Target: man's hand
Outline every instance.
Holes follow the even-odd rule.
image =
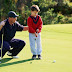
[[[28,26],[24,26],[23,32],[24,31],[25,31],[29,30]]]
[[[0,26],[4,26],[5,24],[5,22],[3,20],[0,24]]]
[[[38,34],[39,30],[39,29],[37,29],[36,31]]]

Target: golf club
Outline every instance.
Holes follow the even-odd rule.
[[[2,34],[2,42],[0,50],[1,50],[1,53],[0,64],[2,59],[2,55],[3,43],[3,39],[4,33],[4,29],[3,27]]]

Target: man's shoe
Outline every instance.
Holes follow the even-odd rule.
[[[13,54],[8,51],[7,55],[9,56],[13,56],[11,55]]]
[[[20,57],[16,56],[12,56],[12,55],[13,54],[8,51],[7,55],[12,57],[14,59],[18,59]]]

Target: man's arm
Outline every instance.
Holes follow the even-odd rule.
[[[28,26],[24,26],[20,24],[18,24],[20,23],[16,21],[16,31],[27,31],[28,30]]]
[[[23,31],[27,31],[29,29],[28,26],[24,26]]]
[[[3,20],[0,24],[0,32],[1,30],[5,24],[5,22]]]

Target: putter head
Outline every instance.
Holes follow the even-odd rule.
[[[1,60],[0,62],[1,64]]]
[[[0,64],[1,62],[1,56],[0,58]]]

